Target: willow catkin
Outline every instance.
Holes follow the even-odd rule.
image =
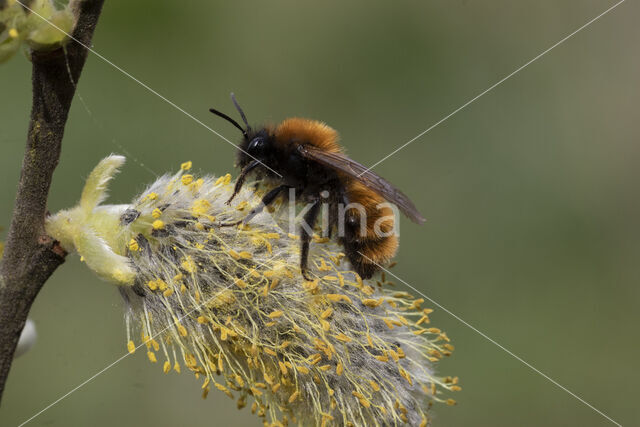
[[[23,42],[35,50],[50,50],[64,45],[69,39],[67,35],[72,33],[77,21],[76,11],[76,4],[81,0],[71,0],[62,6],[58,6],[59,2],[51,0],[0,0],[0,63],[10,59],[19,49]]]
[[[423,300],[391,289],[391,284],[359,279],[345,260],[338,245],[316,236],[312,245],[310,271],[315,281],[304,281],[299,269],[299,238],[283,230],[283,209],[257,215],[249,225],[219,228],[218,224],[242,218],[260,199],[251,191],[245,188],[229,206],[225,204],[232,191],[231,176],[198,178],[189,173],[191,162],[184,163],[178,173],[159,178],[129,205],[102,205],[108,181],[125,161],[123,157],[111,156],[103,160],[90,175],[78,207],[54,215],[47,221],[47,231],[68,250],[76,249],[90,268],[118,285],[124,300],[129,352],[145,346],[149,361],[160,364],[164,372],[190,370],[200,381],[204,398],[214,388],[237,400],[238,408],[248,405],[265,423],[319,425],[392,425],[396,424],[427,425],[427,410],[434,401],[456,402],[441,396],[442,391],[458,391],[457,378],[435,376],[432,365],[454,350],[446,334],[429,324],[431,310],[421,308]]]

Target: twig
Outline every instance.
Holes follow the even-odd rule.
[[[39,291],[56,268],[64,262],[65,251],[44,232],[47,199],[53,173],[59,161],[64,130],[75,89],[87,56],[87,50],[74,40],[66,45],[66,55],[62,48],[47,52],[32,52],[32,76],[33,102],[28,135],[12,220],[3,257],[0,266],[0,400],[13,359],[15,348],[31,307]],[[82,0],[77,3],[78,21],[72,37],[85,45],[89,46],[105,0]]]

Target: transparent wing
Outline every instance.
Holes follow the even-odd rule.
[[[333,153],[306,146],[301,146],[300,151],[304,157],[311,159],[331,168],[342,172],[359,181],[369,188],[377,193],[390,202],[396,204],[403,213],[415,223],[421,224],[427,221],[421,215],[414,204],[407,196],[385,179],[374,173],[361,164],[340,153]]]

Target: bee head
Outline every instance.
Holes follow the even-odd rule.
[[[260,128],[262,129],[250,130],[243,140],[242,144],[238,147],[237,162],[237,166],[243,168],[253,160],[257,160],[263,163],[267,161],[270,155],[271,137],[270,133],[267,128]]]

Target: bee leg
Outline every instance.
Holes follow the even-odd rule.
[[[329,208],[329,215],[327,227],[325,231],[328,238],[331,239],[334,226],[334,225],[338,223],[338,207],[337,203],[332,203]]]
[[[301,226],[301,251],[300,266],[302,274],[305,280],[309,281],[313,280],[308,276],[308,269],[307,265],[308,263],[309,247],[312,235],[308,230],[313,230],[317,218],[320,211],[321,203],[317,200],[305,214],[303,218],[304,223]]]
[[[242,223],[247,223],[254,217],[261,212],[264,208],[268,206],[277,198],[281,191],[290,187],[283,184],[269,191],[262,199],[258,206],[254,207],[249,213],[248,215],[241,220],[231,223],[224,223],[220,224],[220,227],[236,226]]]
[[[241,172],[236,181],[233,192],[230,198],[225,202],[228,206],[234,198],[238,194],[242,187],[247,174],[257,166],[261,163],[257,160],[254,160],[248,164]]]

